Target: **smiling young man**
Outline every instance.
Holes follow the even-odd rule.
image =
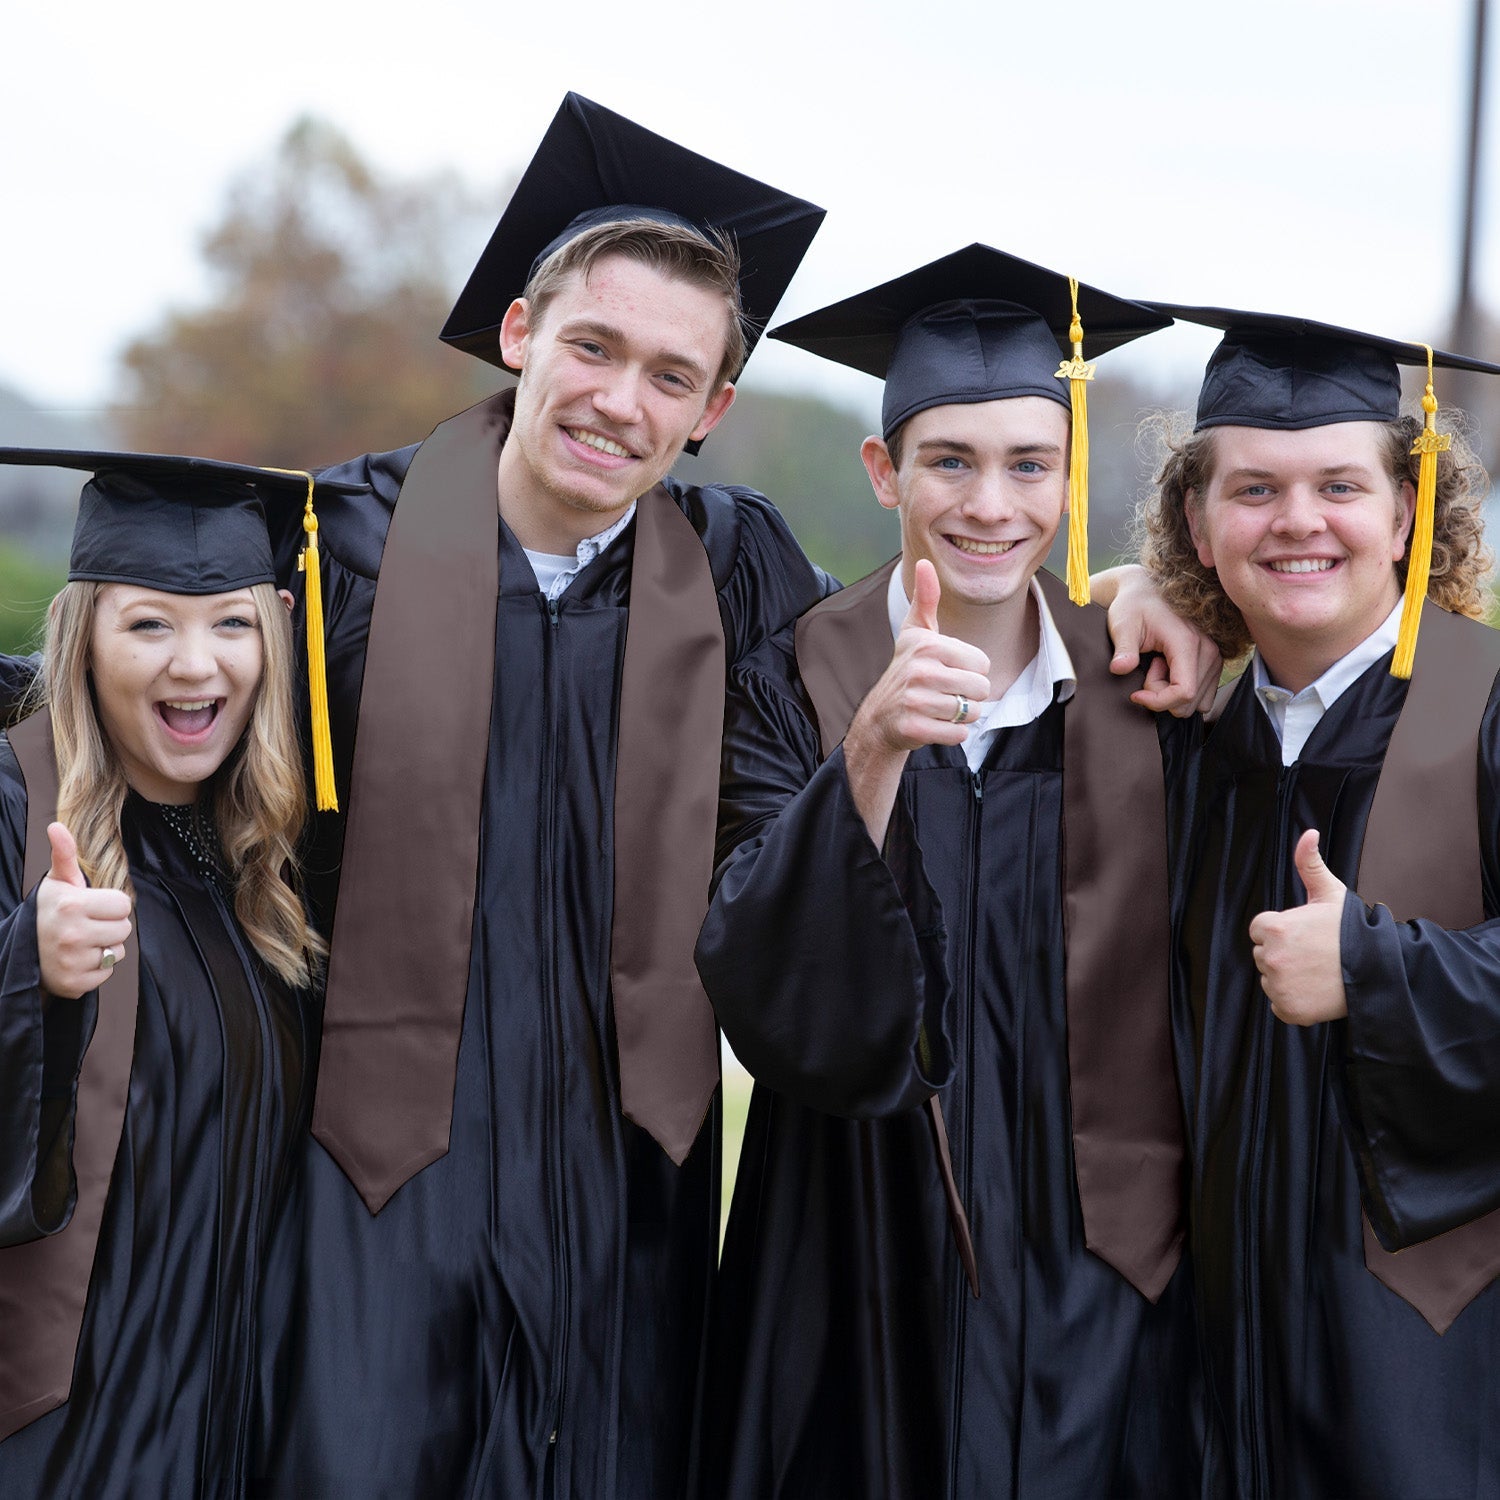
[[[1483,473],[1461,441],[1437,432],[1429,368],[1429,420],[1400,416],[1398,363],[1426,364],[1426,350],[1302,321],[1215,309],[1162,309],[1227,331],[1205,374],[1193,434],[1173,443],[1144,516],[1145,558],[1169,600],[1234,655],[1255,651],[1185,777],[1174,1005],[1192,1165],[1191,1243],[1210,1394],[1205,1493],[1253,1497],[1492,1496],[1500,1486],[1500,1391],[1492,1372],[1500,1327],[1500,1179],[1493,1146],[1500,1133],[1500,948],[1488,920],[1500,913],[1500,742],[1493,699],[1500,636],[1466,617],[1484,613]],[[1495,368],[1440,354],[1437,364]]]
[[[817,607],[748,659],[736,674],[725,731],[725,802],[717,890],[698,946],[699,967],[730,1043],[757,1078],[721,1266],[707,1492],[735,1497],[1194,1495],[1197,1490],[1188,1292],[1179,1276],[1182,1142],[1168,1031],[1166,843],[1162,761],[1156,726],[1112,676],[1102,610],[1076,608],[1042,565],[1069,501],[1071,376],[1085,379],[1074,323],[1093,353],[1164,326],[1146,309],[1068,280],[978,244],[777,331],[779,337],[885,378],[882,432],[861,451],[878,499],[901,517],[901,557]]]
[[[334,919],[314,1132],[307,1170],[296,1344],[268,1393],[262,1490],[294,1497],[541,1496],[673,1497],[688,1493],[718,1217],[717,1032],[691,963],[711,870],[725,668],[823,591],[773,506],[749,490],[678,484],[667,472],[727,411],[751,339],[773,309],[822,214],[569,95],[444,330],[450,342],[520,371],[517,386],[444,423],[418,448],[363,458],[334,472],[370,484],[375,495],[324,514],[330,703],[348,828],[324,819],[320,897]]]

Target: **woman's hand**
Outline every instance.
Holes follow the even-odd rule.
[[[52,856],[49,871],[40,884],[37,896],[37,935],[42,984],[51,995],[74,1000],[98,988],[109,976],[131,931],[130,898],[120,889],[89,889],[78,863],[76,842],[68,829],[58,821],[47,827]]]

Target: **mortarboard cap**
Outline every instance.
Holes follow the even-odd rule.
[[[1433,366],[1500,375],[1500,366],[1465,356],[1430,349],[1424,344],[1389,339],[1297,317],[1153,302],[1149,305],[1172,318],[1224,331],[1225,337],[1208,361],[1199,397],[1195,424],[1198,429],[1223,425],[1295,430],[1349,421],[1391,422],[1399,416],[1401,389],[1398,365],[1427,366],[1430,352]]]
[[[1437,350],[1425,344],[1394,340],[1301,318],[1228,309],[1149,304],[1172,318],[1223,330],[1226,335],[1208,361],[1197,407],[1195,429],[1231,426],[1284,430],[1302,430],[1352,421],[1392,422],[1400,416],[1400,365],[1426,366],[1427,378],[1423,399],[1424,427],[1410,452],[1420,456],[1415,515],[1410,543],[1401,623],[1391,673],[1409,679],[1431,565],[1438,455],[1451,446],[1451,436],[1436,431],[1435,367],[1500,375],[1500,365]]]
[[[1094,371],[1082,358],[1085,338],[1091,355],[1105,352],[1169,325],[1172,318],[978,242],[897,278],[774,329],[771,336],[885,380],[881,429],[886,440],[911,416],[935,406],[1039,395],[1069,407],[1073,418],[1070,472],[1069,591],[1076,602],[1087,602],[1087,422],[1085,384]]]
[[[575,236],[595,224],[643,217],[728,233],[736,243],[741,257],[740,291],[748,357],[819,228],[825,211],[678,145],[571,91],[564,99],[442,330],[442,340],[503,368],[497,334],[507,308],[523,291],[540,263]]]
[[[313,506],[316,495],[358,493],[366,486],[314,480],[309,475],[186,456],[90,451],[0,447],[0,464],[70,468],[93,474],[82,490],[67,574],[70,581],[128,583],[188,596],[219,593],[276,581],[265,508],[294,505],[303,509],[308,542],[306,554],[309,677],[312,690],[316,788],[319,809],[336,808],[327,717],[320,579]]]

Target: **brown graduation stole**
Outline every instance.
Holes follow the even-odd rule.
[[[79,1337],[103,1213],[122,1131],[133,1059],[138,992],[138,934],[133,934],[98,998],[96,1022],[84,1056],[78,1086],[72,1157],[77,1192],[71,1220],[58,1233],[21,1245],[0,1249],[0,1440],[65,1402],[69,1397]],[[43,708],[8,732],[27,787],[27,819],[23,890],[30,892],[51,867],[47,824],[55,819],[58,787],[50,714]]]
[[[1128,701],[1129,683],[1109,676],[1111,654],[1102,610],[1072,607],[1061,583],[1044,571],[1037,577],[1078,674],[1080,690],[1066,706],[1064,719],[1063,904],[1070,1087],[1075,1165],[1087,1246],[1152,1301],[1159,1297],[1181,1257],[1183,1145],[1181,1111],[1173,1065],[1167,985],[1169,942],[1165,800],[1160,749],[1153,717]],[[796,630],[799,673],[814,705],[825,755],[842,739],[857,707],[889,664],[893,649],[885,592],[898,559],[804,615]],[[969,1232],[950,1166],[939,1101],[928,1101],[950,1213],[963,1255]],[[971,1246],[964,1264],[973,1280]]]
[[[1360,900],[1386,905],[1399,920],[1427,918],[1448,929],[1463,929],[1485,921],[1478,828],[1478,731],[1500,663],[1500,633],[1469,619],[1443,611],[1429,602],[1424,617],[1417,664],[1384,760],[1363,843],[1356,887]],[[1500,1209],[1434,1238],[1393,1254],[1381,1249],[1366,1216],[1363,1239],[1367,1269],[1420,1312],[1438,1333],[1444,1332],[1466,1305],[1500,1273]]]
[[[495,662],[496,611],[499,588],[497,470],[514,398],[508,390],[439,425],[412,459],[388,535],[370,624],[326,1002],[313,1130],[375,1213],[410,1176],[447,1152],[470,953]],[[662,486],[639,499],[621,697],[616,769],[612,989],[624,1109],[680,1163],[693,1144],[719,1078],[714,1016],[693,965],[693,945],[706,912],[714,839],[725,676],[723,631],[710,565],[698,534]],[[442,748],[436,757],[422,754],[413,726]]]

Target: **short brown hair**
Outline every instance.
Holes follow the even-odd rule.
[[[1224,592],[1215,571],[1202,565],[1189,527],[1188,504],[1197,504],[1213,476],[1216,454],[1213,428],[1193,432],[1187,414],[1158,412],[1146,417],[1138,434],[1138,444],[1155,452],[1158,466],[1153,487],[1137,505],[1132,531],[1138,554],[1171,609],[1211,638],[1228,661],[1244,655],[1253,643],[1240,612]],[[1495,560],[1483,537],[1482,505],[1490,479],[1465,434],[1467,418],[1456,410],[1439,413],[1439,429],[1454,434],[1451,450],[1439,454],[1432,559],[1427,598],[1446,610],[1481,619],[1488,607],[1487,581]],[[1383,425],[1383,467],[1395,486],[1417,482],[1419,457],[1409,451],[1423,425],[1420,416],[1405,414]],[[1395,564],[1399,582],[1405,586],[1406,558]]]
[[[716,229],[705,233],[683,225],[638,217],[592,226],[565,243],[536,269],[523,292],[533,323],[539,322],[551,300],[570,276],[579,271],[586,280],[593,266],[606,256],[617,255],[647,266],[665,275],[723,296],[726,313],[725,351],[714,382],[715,391],[738,375],[747,357],[747,342],[739,290],[740,258],[736,244],[728,234]]]

